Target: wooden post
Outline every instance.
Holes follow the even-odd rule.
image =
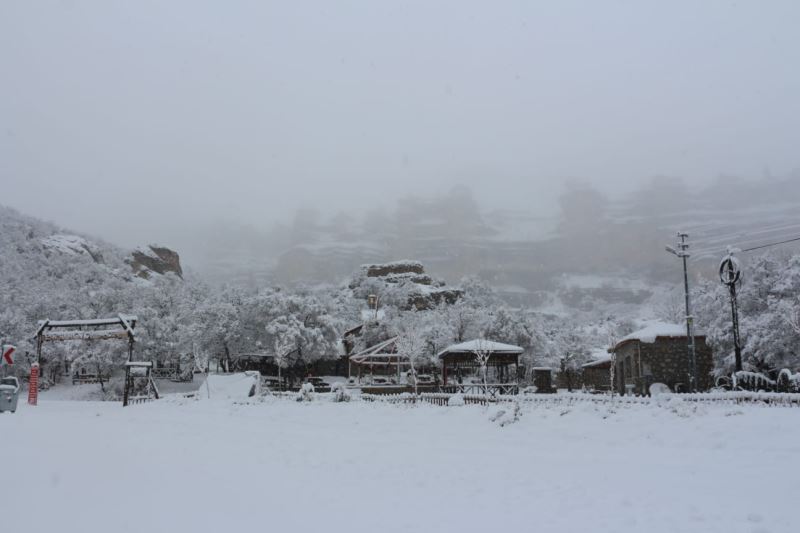
[[[130,367],[126,365],[125,380],[123,398],[123,407],[128,406],[129,395],[130,381]]]

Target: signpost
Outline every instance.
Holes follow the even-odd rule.
[[[16,351],[16,347],[11,345],[2,345],[2,353],[0,357],[0,366],[13,365],[14,363],[13,359],[13,355]]]

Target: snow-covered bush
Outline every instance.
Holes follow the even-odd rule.
[[[312,401],[313,399],[314,388],[313,384],[309,383],[304,383],[301,387],[298,394],[297,401],[301,402],[304,401]]]
[[[333,394],[332,402],[348,402],[352,399],[343,382],[334,382],[331,389]]]
[[[755,391],[772,391],[777,383],[761,373],[745,371],[734,372],[732,376],[732,382],[734,389],[739,389]]]
[[[800,392],[800,372],[794,373],[794,374],[789,370],[784,368],[778,374],[776,386],[778,392]]]
[[[672,394],[672,392],[666,384],[657,382],[650,385],[649,392],[651,397],[655,397]]]
[[[459,393],[457,393],[453,395],[448,399],[448,406],[461,406],[465,405],[465,400],[463,395]]]

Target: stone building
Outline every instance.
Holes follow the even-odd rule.
[[[609,391],[611,388],[610,383],[611,365],[612,363],[611,356],[607,354],[606,356],[598,358],[581,366],[583,385],[586,389],[596,391]]]
[[[623,393],[647,394],[652,383],[664,383],[674,392],[686,392],[690,390],[691,363],[687,348],[687,338],[684,325],[658,323],[626,336],[610,350],[615,355],[615,387],[618,392]],[[698,391],[709,390],[713,384],[711,372],[713,368],[712,353],[703,334],[695,336]]]

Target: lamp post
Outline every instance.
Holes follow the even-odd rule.
[[[738,262],[733,255],[735,249],[729,248],[726,256],[720,263],[719,271],[720,281],[728,287],[731,306],[732,322],[732,329],[734,342],[735,362],[735,371],[739,373],[742,369],[742,363],[737,300],[736,287],[741,281],[741,272]]]
[[[680,240],[676,245],[676,247],[666,246],[665,250],[682,259],[684,275],[685,299],[686,326],[688,339],[687,350],[691,364],[690,389],[692,392],[696,391],[697,383],[697,372],[695,342],[693,332],[693,317],[691,314],[691,305],[688,278],[687,259],[691,256],[688,252],[689,245],[686,241],[689,237],[688,233],[678,232],[677,236]]]

